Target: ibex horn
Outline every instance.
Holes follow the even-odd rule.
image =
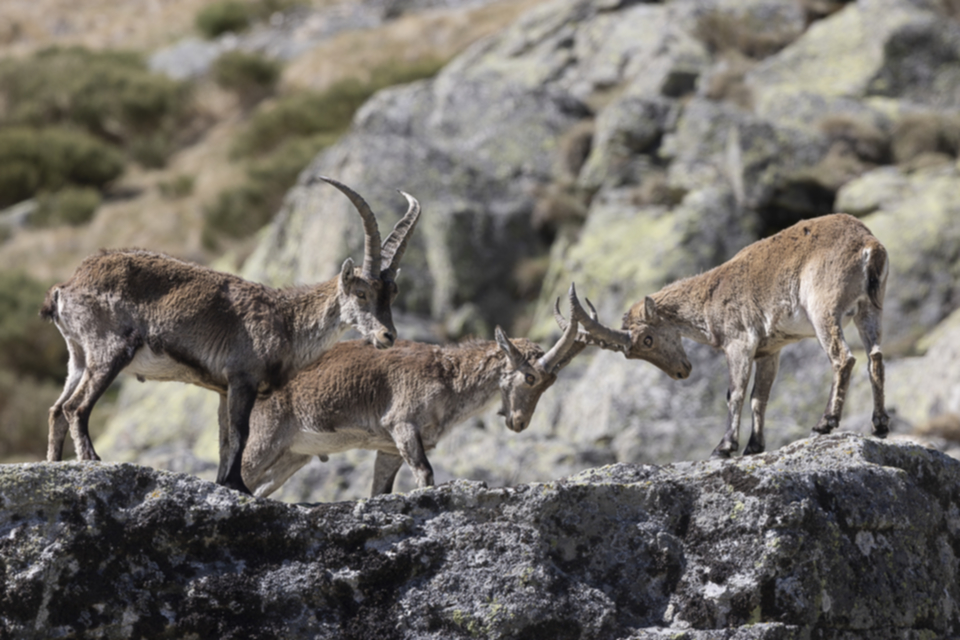
[[[576,319],[572,318],[569,324],[563,328],[563,334],[560,339],[539,361],[540,366],[547,371],[554,372],[570,361],[566,357],[576,344],[579,330],[578,324]],[[572,299],[575,294],[575,287],[572,283],[567,295]],[[556,315],[560,316],[558,305],[555,308]]]
[[[383,262],[387,265],[383,271],[383,276],[392,279],[396,277],[400,261],[405,251],[411,233],[417,224],[421,210],[419,202],[406,192],[399,191],[408,201],[408,209],[404,216],[398,221],[383,244],[381,254]]]
[[[353,204],[362,218],[365,232],[365,242],[363,272],[364,277],[371,280],[380,279],[381,249],[381,240],[376,218],[370,207],[361,196],[345,185],[334,179],[324,176],[317,176],[307,184],[311,183],[318,179],[325,181],[344,193]]]
[[[595,318],[587,314],[580,304],[575,292],[571,296],[571,316],[582,324],[593,339],[601,348],[610,349],[625,352],[630,346],[630,334],[626,331],[612,329],[603,325]]]

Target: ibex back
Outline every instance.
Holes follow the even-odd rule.
[[[705,273],[675,282],[637,303],[624,315],[622,331],[612,330],[591,319],[577,303],[575,313],[597,345],[652,362],[674,378],[686,378],[692,368],[681,344],[681,336],[724,350],[730,375],[727,430],[713,454],[725,458],[738,450],[740,417],[754,361],[757,372],[751,399],[754,426],[744,454],[762,453],[765,447],[763,430],[765,409],[779,365],[779,352],[785,345],[810,337],[816,337],[826,352],[833,367],[833,381],[826,409],[813,431],[826,434],[838,426],[855,359],[843,336],[843,326],[852,318],[868,355],[868,369],[874,397],[873,424],[875,436],[887,435],[889,419],[884,407],[884,371],[881,348],[881,313],[888,270],[887,251],[862,222],[847,214],[835,214],[804,221],[743,249],[729,261]]]
[[[326,353],[315,365],[300,372],[287,385],[269,397],[258,400],[252,414],[250,440],[243,462],[243,476],[257,496],[266,496],[276,490],[314,455],[326,460],[326,455],[357,448],[377,450],[372,495],[391,492],[396,474],[405,461],[414,472],[418,488],[434,485],[433,470],[425,454],[454,426],[481,412],[500,391],[502,403],[501,412],[509,429],[519,432],[528,426],[541,394],[557,380],[557,373],[585,346],[574,339],[578,328],[574,320],[548,353],[524,338],[509,340],[498,327],[495,341],[475,340],[458,345],[441,346],[403,341],[389,351],[379,352],[360,342],[342,342]]]
[[[47,460],[59,461],[68,425],[80,460],[99,460],[88,435],[88,419],[94,405],[116,376],[125,370],[141,379],[182,381],[211,389],[221,394],[221,413],[228,416],[227,429],[221,429],[219,483],[249,494],[241,474],[241,457],[249,433],[249,415],[258,394],[280,386],[298,370],[312,363],[352,325],[379,349],[393,346],[396,336],[390,306],[398,291],[394,279],[409,236],[419,218],[420,204],[406,193],[409,209],[382,246],[374,214],[360,196],[334,180],[323,178],[350,198],[363,219],[366,237],[364,266],[357,269],[348,257],[338,276],[316,286],[277,290],[169,256],[141,250],[103,251],[84,260],[69,281],[50,288],[40,314],[56,323],[69,349],[68,375],[63,392],[50,410]]]

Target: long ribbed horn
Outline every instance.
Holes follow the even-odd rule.
[[[563,334],[558,342],[543,356],[538,361],[540,366],[545,370],[549,372],[554,373],[570,360],[566,357],[570,351],[576,344],[579,327],[576,318],[572,317],[571,321],[564,329]],[[568,293],[570,297],[572,306],[572,299],[575,294],[575,289],[572,283]]]
[[[562,331],[566,331],[568,322],[561,312],[559,306],[560,298],[558,297],[555,302],[554,313],[555,320]],[[578,340],[586,342],[590,344],[596,343],[584,327],[580,327],[578,333]],[[588,298],[585,298],[585,301],[590,310],[590,316],[593,320],[598,321],[598,314],[594,306]],[[576,286],[572,284],[571,287],[573,288]]]
[[[571,306],[571,316],[582,324],[598,346],[605,349],[624,352],[630,348],[630,335],[628,331],[615,330],[605,326],[594,318],[589,316],[580,304],[574,291],[570,296]]]
[[[309,182],[314,182],[318,179],[325,181],[344,193],[353,204],[362,218],[365,232],[365,242],[363,272],[365,278],[372,280],[380,279],[381,251],[381,239],[376,219],[374,214],[369,206],[361,196],[345,185],[334,179],[324,176],[317,176]]]
[[[383,276],[389,279],[394,279],[399,269],[399,263],[404,253],[411,233],[417,224],[421,211],[420,203],[407,192],[399,191],[408,200],[408,209],[404,216],[399,220],[383,244],[381,254],[383,262],[387,265],[383,270]]]

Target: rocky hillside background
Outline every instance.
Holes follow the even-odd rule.
[[[348,203],[329,188],[301,186],[317,173],[335,176],[366,196],[386,227],[404,209],[397,188],[414,194],[424,206],[423,218],[403,265],[396,308],[403,337],[438,341],[491,332],[494,325],[547,342],[558,335],[550,310],[571,281],[597,305],[602,321],[615,326],[630,303],[668,282],[715,266],[750,242],[807,217],[842,210],[861,217],[890,251],[891,270],[884,313],[888,404],[896,412],[895,433],[925,432],[931,445],[949,450],[960,421],[960,380],[952,356],[960,347],[958,248],[960,244],[960,27],[956,3],[945,1],[871,0],[831,3],[755,0],[472,2],[371,2],[276,11],[242,36],[181,40],[152,51],[151,65],[172,78],[200,77],[222,49],[257,50],[285,63],[277,93],[336,83],[344,65],[369,72],[383,62],[370,43],[431,41],[436,49],[412,58],[438,60],[436,74],[375,91],[311,162],[255,239],[204,236],[203,198],[218,202],[212,175],[220,184],[249,182],[253,165],[230,164],[230,145],[257,110],[213,87],[204,94],[211,112],[229,114],[199,134],[203,142],[174,153],[168,174],[140,174],[158,202],[181,174],[195,179],[189,200],[163,206],[144,222],[128,204],[105,203],[84,229],[18,230],[0,249],[2,264],[37,264],[38,277],[63,277],[96,244],[141,243],[217,264],[278,287],[332,277],[345,257],[360,255],[362,234]],[[542,399],[533,423],[523,434],[509,434],[493,411],[454,432],[430,457],[439,481],[464,477],[497,486],[549,481],[606,463],[661,463],[705,458],[723,434],[726,368],[721,354],[690,344],[694,374],[676,383],[650,365],[587,349]],[[105,427],[96,445],[104,460],[129,461],[213,477],[216,463],[215,396],[198,388],[124,381],[113,409],[93,414]],[[826,405],[830,366],[818,345],[810,341],[786,349],[768,413],[769,450],[807,435]],[[355,452],[312,463],[290,481],[279,498],[324,501],[364,496],[369,491],[373,454]],[[843,429],[867,430],[870,405],[864,356],[860,354]],[[454,26],[482,24],[472,41]]]

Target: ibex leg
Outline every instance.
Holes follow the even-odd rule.
[[[711,457],[727,458],[738,451],[739,443],[739,430],[742,410],[753,362],[753,349],[742,349],[730,348],[726,352],[730,381],[727,397],[728,411],[727,429],[721,441],[712,453]]]
[[[432,468],[426,457],[418,429],[411,423],[404,422],[396,426],[392,431],[393,437],[401,456],[411,469],[415,477],[418,489],[434,485],[434,476]]]
[[[69,351],[68,373],[63,391],[56,402],[49,410],[49,424],[47,461],[53,462],[62,460],[63,447],[66,435],[69,429],[69,423],[64,413],[63,406],[75,392],[85,372],[85,363],[82,349],[68,340],[67,342]]]
[[[256,400],[256,386],[243,377],[236,377],[229,380],[227,396],[227,410],[229,418],[227,437],[221,436],[220,466],[218,472],[217,483],[227,487],[247,494],[251,493],[243,481],[242,474],[242,457],[248,437],[250,415]]]
[[[862,307],[854,318],[854,322],[858,330],[865,349],[868,355],[868,369],[871,383],[874,404],[872,420],[873,426],[873,434],[881,438],[886,436],[889,432],[889,416],[885,410],[884,383],[884,366],[882,352],[880,347],[881,331],[881,323],[880,310],[869,303],[863,303]]]
[[[395,478],[403,463],[403,458],[399,455],[388,454],[382,451],[378,451],[376,457],[374,469],[374,475],[371,496],[386,494],[392,493]]]
[[[87,363],[86,368],[75,391],[62,406],[63,411],[69,424],[71,435],[79,460],[100,460],[93,447],[88,428],[89,417],[95,404],[121,371],[131,362],[140,343],[132,337],[118,347],[112,358]],[[92,360],[92,355],[88,349],[88,359]],[[112,354],[102,354],[107,357]]]
[[[815,328],[818,339],[826,352],[833,368],[833,380],[827,406],[823,415],[813,429],[816,434],[828,434],[839,425],[853,367],[855,363],[855,359],[844,339],[839,317],[831,317],[819,323]]]
[[[744,451],[744,455],[761,453],[765,451],[764,424],[766,407],[779,366],[779,352],[771,355],[756,359],[756,370],[754,386],[751,399],[752,419],[753,419],[751,435],[747,446]]]

